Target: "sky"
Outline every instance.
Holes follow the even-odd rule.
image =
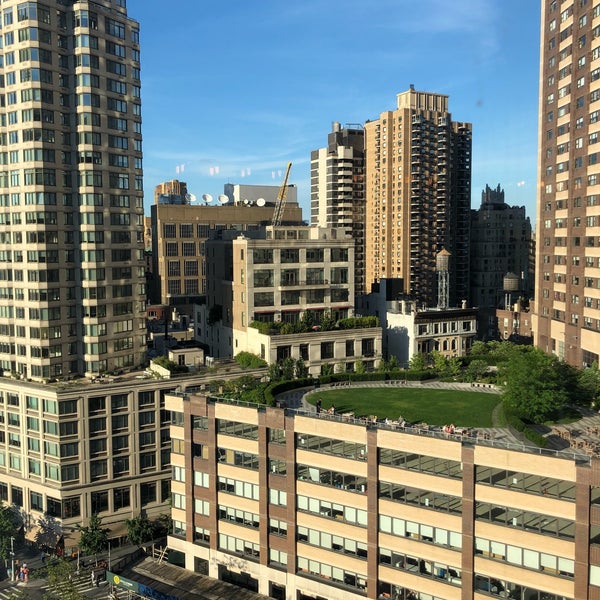
[[[310,219],[310,152],[325,146],[333,122],[360,124],[396,107],[396,95],[414,85],[417,90],[448,95],[451,118],[473,124],[472,183],[472,208],[478,208],[485,185],[504,187],[507,204],[526,207],[528,217],[535,223],[540,10],[540,0],[266,0],[174,0],[127,0],[128,15],[141,23],[141,37],[145,211],[149,214],[155,184],[172,179],[187,181],[189,193],[221,195],[225,183],[280,186],[288,160],[292,165],[289,182],[296,185],[305,221]]]

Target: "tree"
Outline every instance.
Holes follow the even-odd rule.
[[[281,362],[281,366],[282,378],[285,381],[289,381],[294,379],[295,363],[294,359],[288,356]]]
[[[308,368],[305,363],[301,358],[298,358],[295,363],[295,372],[296,378],[301,379],[307,378],[309,374]]]
[[[267,363],[257,355],[250,352],[242,351],[237,354],[234,358],[237,363],[243,368],[259,368],[266,367]]]
[[[88,526],[77,525],[77,528],[80,532],[80,539],[79,546],[85,553],[94,555],[95,560],[97,563],[96,556],[97,554],[107,547],[108,543],[108,529],[102,527],[102,520],[97,514],[93,514],[90,519]]]
[[[154,529],[152,524],[145,513],[141,513],[140,515],[126,520],[127,534],[127,538],[129,542],[140,547],[145,542],[154,538]]]
[[[325,363],[321,365],[321,375],[325,376],[329,376],[334,374],[334,371],[333,366],[329,363]]]
[[[488,368],[487,362],[483,360],[479,359],[475,359],[470,362],[466,369],[465,374],[466,381],[471,382],[480,380],[486,372]]]
[[[282,377],[281,366],[277,363],[271,363],[268,367],[267,374],[271,382],[276,382],[281,381]]]
[[[410,360],[409,367],[411,371],[424,371],[426,368],[426,360],[425,356],[419,353],[415,353]]]
[[[358,359],[355,363],[355,373],[360,374],[362,374],[366,373],[366,367],[364,362],[362,359]]]
[[[326,331],[333,330],[336,326],[336,321],[333,317],[330,311],[325,311],[322,316],[320,322],[321,330]]]
[[[590,366],[580,371],[578,375],[578,386],[582,401],[593,405],[596,409],[600,409],[600,371],[598,367],[598,363],[594,363]]]
[[[79,592],[73,579],[76,567],[74,563],[62,559],[60,560],[51,562],[47,564],[47,569],[48,591],[44,596],[44,600],[83,600],[84,596]]]
[[[511,353],[510,358],[500,366],[500,379],[504,384],[503,398],[507,405],[514,410],[521,416],[536,422],[543,422],[553,413],[563,408],[570,400],[568,389],[564,386],[569,384],[570,378],[569,373],[555,356],[549,355],[539,349],[531,347],[520,347],[520,351]]]
[[[440,351],[435,350],[431,352],[431,357],[433,361],[435,372],[441,377],[445,377],[448,371],[448,360]]]
[[[0,506],[0,557],[6,561],[10,558],[11,546],[11,537],[15,536],[19,528],[22,524],[21,518],[18,512],[11,506]]]

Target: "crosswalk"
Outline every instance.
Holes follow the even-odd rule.
[[[36,585],[36,582],[23,583],[15,584],[0,590],[0,600],[8,600],[19,599],[23,593],[27,593],[27,598],[41,598],[48,594],[49,596],[58,600],[66,595],[63,592],[74,589],[84,598],[88,599],[105,599],[107,596],[107,586],[106,582],[100,582],[99,586],[93,585],[91,581],[91,572],[86,570],[77,575],[73,575],[72,580],[58,585],[52,590],[46,581],[42,586]]]

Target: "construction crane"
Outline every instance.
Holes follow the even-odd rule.
[[[290,161],[287,165],[286,172],[278,193],[275,207],[272,220],[272,226],[280,226],[282,219],[286,202],[287,188],[287,184],[292,164]]]

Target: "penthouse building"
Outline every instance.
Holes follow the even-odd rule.
[[[379,118],[365,123],[366,177],[366,283],[368,291],[371,284],[383,278],[402,278],[404,293],[429,306],[437,305],[436,257],[443,249],[450,253],[449,274],[450,278],[449,307],[459,306],[462,300],[469,298],[469,240],[471,177],[471,124],[453,121],[448,109],[448,96],[417,91],[412,87],[407,91],[397,95],[397,109],[381,113]]]
[[[71,375],[93,374],[141,365],[145,362],[145,287],[144,270],[140,57],[139,24],[128,17],[125,0],[23,2],[19,0],[2,1],[3,64],[0,69],[4,83],[0,130],[0,263],[0,368],[19,377],[41,381]]]
[[[168,394],[165,405],[173,414],[173,530],[168,546],[184,554],[186,568],[242,584],[277,599],[308,599],[483,600],[491,597],[524,600],[600,599],[600,472],[598,460],[582,454],[544,452],[494,441],[492,431],[447,434],[355,420],[348,417],[231,403],[201,396]]]
[[[598,148],[600,132],[600,45],[597,33],[600,22],[600,8],[597,4],[571,0],[560,2],[544,0],[542,4],[541,25],[539,117],[539,157],[536,248],[536,278],[533,328],[535,345],[578,367],[598,362],[600,354],[600,167]]]

